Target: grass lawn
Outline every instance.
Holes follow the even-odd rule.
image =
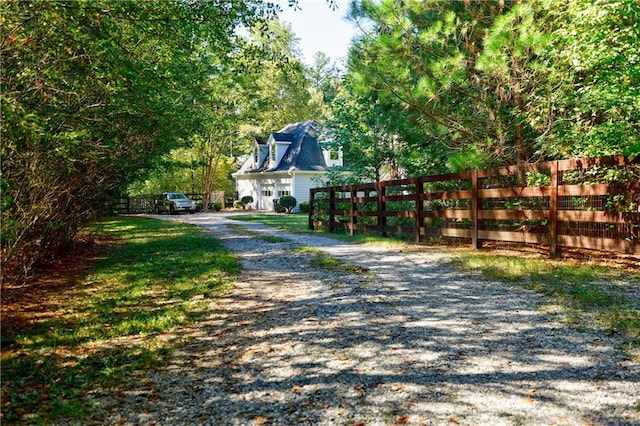
[[[558,260],[553,260],[540,256],[536,257],[526,256],[521,253],[498,254],[485,251],[476,251],[465,248],[456,247],[452,266],[460,270],[485,276],[494,280],[532,290],[545,297],[546,302],[540,308],[545,311],[561,314],[567,324],[581,330],[597,328],[606,333],[622,337],[622,349],[631,357],[640,359],[640,313],[638,309],[640,292],[640,274],[637,269],[633,270]],[[306,233],[316,233],[307,229],[308,218],[306,214],[287,215],[283,214],[254,214],[231,217],[238,220],[255,221],[277,227],[289,232]],[[335,234],[325,233],[321,235],[362,243],[374,243],[403,244],[402,241],[374,236]],[[442,246],[441,250],[451,250],[446,246]]]
[[[383,238],[376,235],[366,235],[358,234],[351,236],[344,233],[336,233],[328,234],[321,231],[308,229],[308,215],[303,213],[293,214],[271,213],[258,213],[254,214],[244,214],[233,216],[229,216],[229,219],[240,221],[257,222],[272,226],[285,231],[300,234],[308,234],[328,236],[335,239],[344,240],[361,243],[371,243],[395,245],[400,245],[405,242],[399,239]],[[409,238],[413,239],[413,235]]]
[[[242,214],[234,216],[230,216],[229,218],[234,220],[252,222],[257,222],[292,232],[301,233],[316,233],[308,229],[308,214],[285,214],[257,213],[255,214]]]
[[[3,340],[9,330],[14,343],[2,352],[2,420],[46,425],[59,419],[83,419],[92,409],[83,398],[89,391],[116,388],[125,377],[155,366],[179,342],[171,339],[171,328],[192,323],[208,311],[208,299],[214,298],[235,281],[241,267],[235,256],[223,250],[217,241],[206,235],[198,227],[159,220],[120,217],[101,221],[95,225],[94,232],[117,244],[104,259],[100,260],[81,276],[41,277],[31,291],[36,293],[35,308],[28,312],[21,308],[11,311],[8,306],[3,306]],[[47,290],[47,286],[55,286],[54,291]]]

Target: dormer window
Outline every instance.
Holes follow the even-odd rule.
[[[255,165],[257,166],[259,163],[259,147],[255,144],[253,150],[253,160]]]
[[[270,159],[272,163],[275,163],[276,161],[276,144],[274,143],[272,143],[270,147]]]
[[[339,167],[343,166],[343,155],[340,149],[323,149],[323,154],[325,161],[327,167]]]

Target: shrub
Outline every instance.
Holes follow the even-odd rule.
[[[279,203],[279,199],[273,199],[274,211],[277,213],[286,213],[286,208],[285,208]]]
[[[242,203],[246,205],[252,203],[254,201],[252,197],[253,196],[248,195],[247,196],[243,196],[241,199]]]
[[[215,203],[210,203],[210,209],[217,212],[218,210],[219,212],[222,208],[222,204],[219,202],[213,202]]]
[[[237,200],[233,202],[233,207],[236,208],[240,208],[244,209],[245,205],[242,201]]]
[[[295,197],[288,195],[286,195],[281,197],[278,201],[278,205],[285,209],[289,213],[291,213],[296,206],[297,205],[297,201]]]
[[[302,201],[299,206],[302,213],[309,213],[310,208],[309,203],[308,201]]]

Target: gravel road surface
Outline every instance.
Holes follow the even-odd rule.
[[[640,365],[616,349],[616,340],[600,334],[580,332],[565,327],[552,315],[538,311],[541,298],[530,292],[457,271],[450,266],[450,256],[426,247],[360,246],[324,237],[288,234],[256,223],[231,221],[223,214],[202,214],[165,217],[161,218],[200,225],[240,257],[244,269],[235,288],[212,302],[212,315],[206,320],[179,331],[187,342],[171,355],[168,364],[133,384],[123,396],[101,396],[99,413],[95,420],[109,424],[306,425],[640,425]],[[316,253],[299,247],[314,247],[357,267],[348,272],[314,267]],[[256,234],[284,236],[286,242],[267,242]],[[244,227],[251,232],[228,228],[229,222]]]

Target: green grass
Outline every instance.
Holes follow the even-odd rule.
[[[229,227],[235,231],[242,234],[250,236],[257,239],[271,243],[281,243],[289,241],[285,238],[273,235],[263,234],[256,232],[250,230],[243,226],[239,225],[230,225]]]
[[[356,273],[359,274],[368,271],[368,268],[363,267],[353,264],[346,263],[340,259],[334,257],[319,249],[308,247],[296,247],[293,251],[305,254],[310,254],[311,258],[309,262],[310,266],[315,268],[322,269],[334,272]]]
[[[262,223],[282,230],[288,232],[300,234],[311,234],[324,236],[340,240],[344,240],[356,243],[367,243],[391,245],[403,245],[407,241],[400,239],[386,238],[375,235],[369,235],[357,234],[352,236],[345,233],[336,232],[331,233],[313,230],[308,229],[308,214],[285,214],[263,213],[261,214],[244,214],[233,216],[229,216],[229,219],[240,221],[255,222]]]
[[[30,424],[47,424],[60,419],[79,421],[93,410],[82,397],[91,390],[116,388],[123,378],[157,365],[178,341],[157,338],[159,333],[168,332],[174,327],[192,323],[208,311],[207,299],[214,298],[234,282],[240,269],[239,261],[197,227],[170,222],[136,218],[117,218],[102,221],[95,226],[100,233],[119,242],[120,246],[112,250],[107,259],[97,263],[92,273],[80,279],[53,300],[46,301],[48,313],[35,321],[34,326],[13,337],[17,344],[2,353],[2,408],[3,422],[18,422]]]
[[[250,222],[258,222],[290,232],[301,233],[316,233],[308,229],[308,215],[304,214],[266,214],[245,214],[228,217],[234,220]]]

